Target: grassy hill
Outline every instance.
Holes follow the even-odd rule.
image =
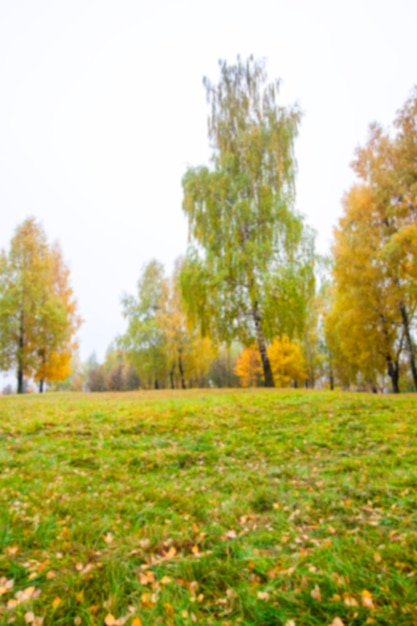
[[[307,626],[342,626],[368,624],[409,626],[417,623],[417,396],[385,396],[295,391],[143,392],[128,394],[55,394],[0,398],[0,624],[67,625],[150,625],[229,624]]]

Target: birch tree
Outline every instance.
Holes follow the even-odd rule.
[[[294,155],[294,143],[301,115],[296,108],[286,108],[278,105],[279,81],[268,81],[264,62],[250,57],[246,63],[238,57],[235,65],[220,61],[220,79],[217,85],[204,78],[210,109],[208,128],[212,149],[211,166],[190,167],[183,178],[183,209],[188,219],[190,243],[182,274],[182,288],[189,315],[200,322],[203,332],[228,343],[237,338],[247,346],[256,341],[261,357],[265,386],[274,386],[273,375],[267,351],[268,342],[277,334],[292,335],[302,330],[308,301],[313,285],[313,238],[294,209],[296,165]]]

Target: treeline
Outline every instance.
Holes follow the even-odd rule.
[[[417,390],[415,354],[417,303],[417,88],[396,116],[392,130],[372,123],[367,144],[357,149],[353,165],[358,180],[343,199],[344,212],[336,228],[332,255],[320,260],[315,253],[313,233],[295,207],[295,172],[294,144],[300,121],[299,109],[279,105],[279,82],[268,80],[264,61],[238,59],[235,64],[219,63],[220,77],[216,85],[204,79],[210,109],[208,129],[212,153],[209,166],[188,167],[183,179],[183,208],[189,224],[189,244],[169,277],[160,263],[153,259],[142,269],[135,294],[123,297],[122,308],[128,330],[114,342],[102,364],[93,359],[81,366],[73,357],[73,374],[67,375],[79,320],[65,265],[57,246],[48,246],[45,235],[33,219],[18,227],[9,252],[2,253],[0,268],[0,368],[16,367],[19,392],[25,376],[52,385],[89,391],[234,386],[321,386],[386,391]]]

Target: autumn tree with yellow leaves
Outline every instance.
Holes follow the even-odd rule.
[[[259,386],[262,382],[262,375],[263,373],[261,360],[259,351],[256,345],[245,347],[238,359],[234,370],[239,378],[240,382],[243,387],[254,387]]]
[[[64,262],[58,245],[50,246],[41,225],[33,218],[28,218],[17,228],[8,252],[2,251],[0,259],[0,365],[3,370],[16,368],[18,393],[23,393],[25,377],[31,377],[39,382],[39,390],[43,391],[45,383],[64,379],[68,376],[71,356],[75,346],[74,335],[80,323],[76,303],[69,280],[69,271]]]
[[[334,349],[352,366],[353,374],[357,373],[375,388],[377,376],[387,372],[391,380],[393,391],[398,393],[401,366],[407,364],[413,386],[417,390],[417,369],[415,359],[415,329],[417,316],[417,88],[396,116],[393,132],[386,131],[378,124],[371,125],[367,144],[357,150],[353,166],[360,182],[355,184],[346,196],[344,202],[344,213],[335,232],[332,307],[326,321],[327,332]]]
[[[278,387],[287,387],[292,384],[298,386],[304,383],[308,376],[306,370],[305,360],[299,345],[291,341],[288,336],[285,335],[281,338],[276,337],[268,348],[268,356],[271,364],[275,386]],[[259,386],[263,383],[262,377],[263,373],[262,364],[259,351],[256,345],[252,345],[245,348],[240,355],[235,368],[235,372],[239,377],[242,387]]]

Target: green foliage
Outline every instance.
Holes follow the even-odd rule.
[[[164,385],[167,375],[167,364],[164,346],[164,335],[156,316],[163,296],[164,284],[165,279],[163,265],[154,259],[145,266],[138,282],[138,290],[137,297],[131,296],[125,296],[122,301],[124,317],[128,319],[128,327],[126,333],[120,340],[120,346],[126,351],[144,386],[157,388]]]
[[[265,345],[278,331],[292,335],[302,330],[313,283],[313,238],[293,209],[295,160],[292,153],[300,116],[297,110],[279,107],[277,103],[278,81],[268,83],[264,63],[251,58],[244,64],[239,57],[235,66],[220,62],[220,82],[214,86],[205,78],[205,84],[210,105],[209,132],[213,150],[211,167],[189,168],[183,179],[184,198],[183,207],[189,223],[190,244],[183,268],[181,283],[188,314],[195,321],[199,320],[203,332],[228,343],[237,338],[245,344],[258,343],[267,384],[272,382]]]
[[[417,508],[416,489],[417,397],[333,393],[249,391],[220,393],[188,391],[142,392],[125,395],[58,394],[0,398],[0,624],[26,625],[29,618],[43,618],[43,626],[97,625],[212,624],[278,625],[367,624],[406,626],[415,625]]]
[[[210,340],[201,336],[199,329],[187,323],[178,282],[181,263],[180,259],[171,277],[165,277],[162,266],[153,261],[145,267],[138,286],[138,296],[137,300],[129,296],[123,300],[125,315],[129,320],[128,330],[119,343],[126,351],[140,377],[142,387],[165,387],[169,384],[173,388],[207,385],[207,372],[214,353]]]

